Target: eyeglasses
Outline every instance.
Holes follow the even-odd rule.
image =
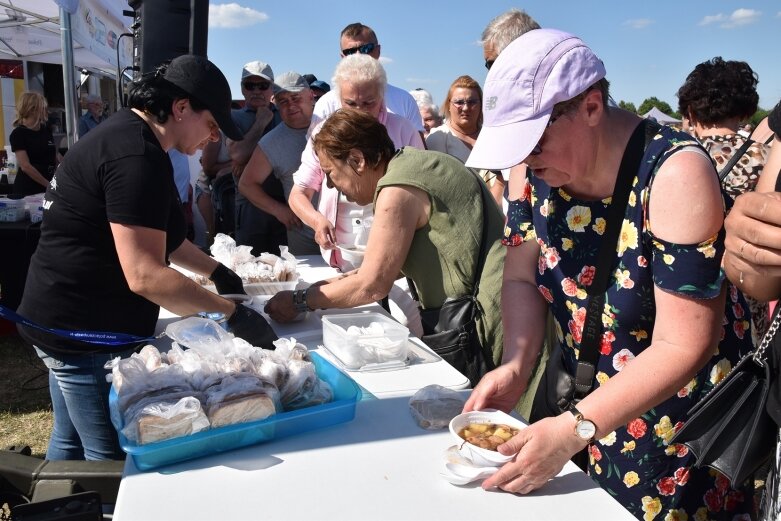
[[[270,88],[271,83],[266,81],[260,82],[243,82],[242,87],[248,91],[262,90],[266,90]]]
[[[479,100],[474,98],[471,98],[467,99],[461,99],[451,100],[451,103],[456,106],[460,108],[466,105],[467,106],[472,107],[470,106],[475,106],[479,104]]]
[[[492,66],[495,62],[495,59],[486,59],[485,62],[485,66],[487,70],[490,70]]]
[[[535,146],[530,153],[530,155],[538,155],[542,152],[542,148],[539,141]],[[544,133],[561,115],[551,116],[546,126]],[[541,135],[540,139],[541,141],[542,137]]]
[[[341,50],[343,56],[348,56],[356,53],[365,54],[369,54],[379,45],[374,43],[369,43],[351,48]]]

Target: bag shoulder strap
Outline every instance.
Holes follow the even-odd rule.
[[[633,180],[637,174],[646,146],[650,139],[658,130],[658,125],[653,126],[647,119],[639,124],[630,137],[621,161],[606,221],[606,229],[602,239],[596,262],[594,280],[587,290],[590,295],[580,347],[575,379],[576,396],[582,398],[592,389],[597,363],[600,355],[599,348],[601,337],[603,307],[610,274],[610,266],[614,258]]]
[[[738,161],[747,151],[749,147],[756,142],[751,139],[746,139],[742,146],[736,151],[730,159],[719,172],[719,181],[722,182]]]
[[[756,141],[753,140],[749,137],[718,173],[720,182],[724,180],[724,179],[736,164],[738,161]],[[772,133],[769,138],[763,143],[767,145],[774,139],[774,135]]]

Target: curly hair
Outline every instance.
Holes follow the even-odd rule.
[[[339,109],[327,118],[319,131],[313,138],[313,146],[315,151],[324,153],[333,159],[346,160],[351,149],[356,149],[362,152],[367,163],[373,166],[388,162],[394,156],[396,149],[394,143],[390,138],[384,125],[375,118],[360,111],[349,109]]]
[[[759,98],[756,88],[758,81],[757,75],[745,61],[725,61],[720,56],[696,65],[676,94],[679,99],[679,112],[686,117],[691,116],[702,124],[715,124],[733,118],[747,119],[757,111]]]
[[[201,112],[207,108],[205,104],[199,100],[165,79],[164,75],[170,62],[165,62],[152,71],[144,74],[129,86],[128,101],[128,106],[149,114],[155,117],[158,123],[165,124],[172,111],[173,104],[177,99],[188,99],[192,108],[195,112]]]

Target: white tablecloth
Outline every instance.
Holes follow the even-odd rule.
[[[469,380],[442,360],[419,364],[401,370],[372,373],[347,372],[355,381],[377,398],[358,402],[355,420],[344,424],[147,472],[140,472],[128,457],[114,512],[115,521],[286,519],[350,520],[395,519],[457,520],[550,519],[634,519],[629,513],[570,462],[543,490],[526,496],[483,491],[477,483],[457,488],[439,477],[443,452],[456,442],[447,430],[429,431],[419,428],[408,411],[408,396],[424,385],[436,383],[455,389],[465,389]],[[313,349],[321,342],[320,312],[310,314],[306,321],[287,325],[273,324],[279,336],[295,336]],[[300,264],[301,279],[310,283],[336,273],[310,257]],[[159,327],[176,318],[163,310]],[[324,357],[334,360],[325,349],[318,350]],[[380,306],[368,306],[365,310],[378,311]],[[356,311],[331,310],[324,313]]]
[[[140,473],[128,458],[114,513],[116,521],[237,520],[415,520],[503,520],[508,519],[549,520],[631,520],[635,518],[571,462],[543,489],[526,496],[484,491],[476,483],[460,487],[451,485],[439,476],[443,451],[455,443],[448,431],[427,431],[418,427],[409,413],[407,397],[359,401],[355,418],[352,422],[210,457],[174,465],[155,471]]]
[[[396,371],[376,372],[347,372],[364,389],[379,397],[402,395],[410,395],[422,387],[431,384],[437,384],[454,389],[465,389],[470,385],[467,378],[444,361],[439,359],[432,363],[418,363]],[[266,317],[279,337],[294,337],[336,365],[334,358],[327,350],[318,348],[322,342],[322,330],[321,317],[326,314],[365,312],[387,313],[377,303],[354,309],[333,309],[310,312],[304,321],[285,324],[275,322]],[[338,271],[326,265],[321,256],[306,256],[299,259],[298,270],[300,277],[299,285],[303,286],[338,275]],[[161,332],[169,322],[178,320],[177,316],[163,309],[160,314],[156,334]],[[263,305],[269,297],[255,297],[251,305],[255,309],[262,313]],[[413,340],[418,349],[426,349],[434,360],[438,358],[418,339]],[[158,347],[170,346],[170,340],[163,338],[157,342]]]

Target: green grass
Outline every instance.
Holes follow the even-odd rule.
[[[34,456],[44,457],[52,427],[52,416],[46,368],[31,346],[25,342],[17,335],[0,336],[0,449],[15,446],[29,445]]]

